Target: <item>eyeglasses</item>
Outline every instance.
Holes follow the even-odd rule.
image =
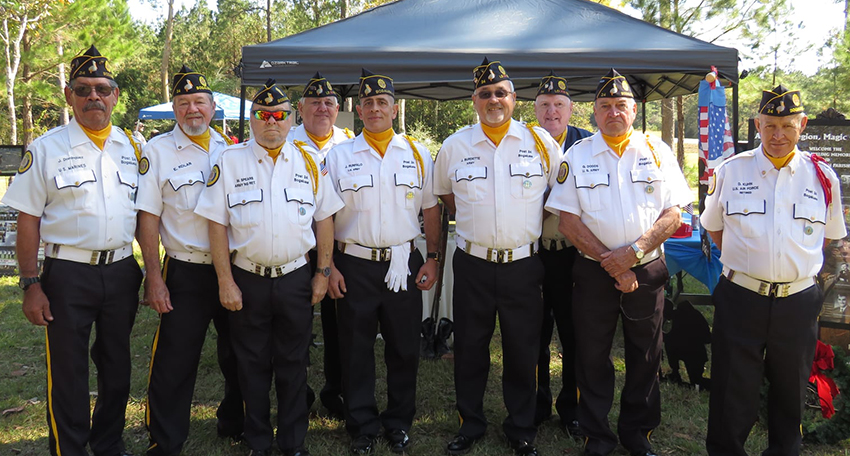
[[[475,94],[478,98],[485,100],[489,99],[494,96],[496,99],[501,99],[506,97],[513,92],[509,92],[504,90],[497,90],[492,92],[486,91],[479,92]]]
[[[90,95],[93,89],[97,92],[98,95],[104,97],[108,96],[112,94],[114,90],[114,88],[108,85],[98,85],[93,87],[86,85],[78,85],[73,88],[74,94],[79,97],[86,97]]]
[[[276,122],[284,121],[288,118],[292,111],[290,110],[275,111],[253,110],[252,113],[255,119],[260,120],[264,122],[268,121],[270,118],[274,118]]]

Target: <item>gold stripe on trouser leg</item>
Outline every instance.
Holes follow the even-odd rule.
[[[46,353],[47,367],[47,397],[50,416],[50,424],[54,437],[57,455],[61,456],[61,449],[58,434],[57,425],[53,408],[53,390],[52,369],[51,358],[50,343],[47,328],[45,328]]]

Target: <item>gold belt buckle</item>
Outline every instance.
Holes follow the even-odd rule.
[[[283,270],[281,266],[277,266],[274,268],[276,275],[276,277],[280,277],[283,276]]]

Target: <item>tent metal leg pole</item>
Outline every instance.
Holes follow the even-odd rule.
[[[739,152],[738,151],[739,123],[739,114],[738,109],[739,99],[738,101],[739,93],[739,88],[738,84],[732,84],[733,100],[733,142],[735,146],[735,153]]]
[[[246,105],[246,86],[241,84],[240,99],[239,127],[239,141],[244,143],[245,137],[244,131],[245,123],[244,113]]]
[[[641,104],[642,120],[642,131],[645,135],[647,129],[646,122],[646,102],[644,99]]]

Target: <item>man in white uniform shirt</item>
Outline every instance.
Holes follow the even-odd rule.
[[[768,404],[768,447],[762,455],[798,455],[800,451],[802,414],[818,333],[817,319],[823,303],[823,292],[813,279],[823,264],[823,248],[829,239],[841,239],[847,234],[842,211],[839,181],[830,166],[817,156],[801,151],[796,147],[807,122],[799,91],[791,91],[780,85],[769,91],[764,91],[755,125],[761,136],[762,146],[729,159],[716,169],[711,181],[701,222],[721,251],[723,274],[713,294],[715,310],[712,340],[711,391],[706,448],[710,456],[746,456],[744,446],[751,429],[759,415],[761,390],[765,378],[769,381]]]
[[[559,231],[559,216],[546,212],[549,216],[544,219],[541,238],[540,255],[545,271],[543,286],[544,312],[538,361],[538,372],[537,407],[534,420],[538,425],[550,417],[553,402],[549,368],[550,354],[549,347],[556,322],[561,343],[563,358],[561,374],[562,386],[555,405],[560,421],[560,427],[576,439],[582,437],[578,421],[578,397],[575,379],[575,337],[572,319],[572,268],[577,250]],[[537,121],[560,145],[564,153],[578,140],[593,135],[589,131],[569,125],[573,107],[566,79],[551,73],[540,81],[534,105]]]
[[[504,357],[503,381],[504,399],[508,414],[503,423],[503,432],[516,455],[538,455],[533,443],[536,436],[535,413],[536,371],[543,311],[541,288],[544,271],[537,250],[542,225],[544,195],[554,179],[561,148],[543,128],[528,126],[511,118],[517,100],[513,84],[499,61],[490,62],[485,56],[484,62],[473,70],[474,91],[472,99],[481,123],[463,128],[446,139],[435,162],[434,190],[456,216],[458,247],[453,259],[454,280],[455,382],[460,429],[447,448],[449,455],[464,454],[485,434],[487,423],[483,408],[483,398],[490,366],[489,344],[498,314]]]
[[[578,142],[568,151],[558,170],[558,181],[546,204],[547,210],[560,214],[560,230],[580,251],[573,266],[573,322],[576,333],[577,383],[580,392],[579,421],[585,437],[585,456],[605,456],[615,450],[618,438],[609,427],[608,417],[613,401],[615,375],[610,353],[618,321],[622,319],[625,347],[626,382],[622,391],[617,429],[620,443],[634,456],[655,456],[649,441],[650,432],[660,424],[661,412],[658,372],[662,350],[661,328],[665,285],[670,277],[661,253],[661,245],[681,224],[680,207],[692,202],[692,194],[671,150],[659,140],[635,132],[632,128],[637,110],[632,89],[624,77],[612,69],[599,83],[594,104],[594,114],[600,131],[588,138]]]
[[[336,127],[335,123],[339,112],[339,100],[330,82],[317,72],[305,87],[302,97],[297,104],[303,123],[294,129],[287,137],[288,142],[300,141],[307,150],[317,152],[317,162],[323,162],[329,151],[338,144],[355,136],[350,130]],[[322,300],[320,308],[324,348],[323,353],[323,371],[325,383],[320,393],[320,400],[328,411],[330,416],[339,419],[344,419],[337,319],[335,300],[328,295]],[[315,265],[315,250],[310,251],[311,262]]]
[[[306,371],[312,328],[312,305],[320,302],[327,290],[333,233],[333,214],[342,207],[342,202],[333,190],[332,185],[310,152],[302,151],[284,140],[291,127],[291,105],[284,91],[271,78],[253,99],[251,122],[252,140],[226,148],[212,170],[195,212],[210,220],[209,229],[212,256],[217,275],[221,304],[229,310],[232,337],[245,409],[244,439],[254,456],[271,455],[273,431],[270,421],[269,390],[274,376],[277,398],[277,444],[286,456],[309,456],[304,444],[308,421],[306,394]],[[318,251],[316,274],[312,274],[305,255],[315,245]]]
[[[143,274],[131,253],[136,224],[136,195],[138,184],[138,152],[129,136],[111,124],[111,114],[118,100],[119,90],[105,57],[92,47],[72,60],[69,85],[64,90],[65,98],[75,114],[70,124],[53,129],[35,140],[27,149],[16,177],[3,198],[3,203],[19,211],[17,249],[24,314],[31,323],[46,327],[48,448],[52,456],[88,456],[87,445],[96,456],[124,455],[122,438],[131,374],[130,335],[138,305],[138,292]],[[87,356],[92,325],[97,329],[90,355],[97,369],[97,392],[94,412],[90,415],[89,366]],[[36,263],[41,240],[45,242],[45,259],[41,276]]]
[[[184,66],[173,76],[172,89],[173,108],[177,124],[172,131],[153,138],[145,148],[140,164],[140,189],[137,203],[139,210],[139,243],[148,273],[145,282],[145,300],[161,317],[152,348],[145,421],[150,437],[148,456],[170,456],[179,454],[188,435],[191,405],[201,352],[210,322],[216,326],[218,362],[224,377],[224,396],[217,410],[217,433],[238,439],[242,432],[244,417],[235,357],[231,344],[227,310],[220,305],[217,287],[209,285],[217,280],[210,252],[207,220],[193,212],[213,165],[230,140],[211,128],[209,124],[215,112],[215,103],[205,76]],[[160,237],[166,253],[161,274],[159,254]]]
[[[339,251],[334,256],[334,272],[331,278],[330,295],[338,300],[337,309],[345,404],[346,429],[352,437],[351,454],[367,454],[372,452],[375,439],[382,427],[384,439],[393,453],[404,453],[411,443],[408,433],[414,419],[422,305],[421,291],[430,289],[437,279],[438,248],[440,236],[439,209],[432,188],[433,164],[428,149],[408,137],[394,133],[392,125],[398,111],[391,78],[364,70],[360,79],[358,113],[365,125],[360,135],[335,147],[328,155],[326,163],[335,188],[346,204],[335,216],[335,237]],[[385,344],[387,375],[387,408],[379,414],[375,393],[375,362],[374,345],[379,326]],[[424,261],[412,242],[420,233],[419,210],[424,216],[428,260]]]

